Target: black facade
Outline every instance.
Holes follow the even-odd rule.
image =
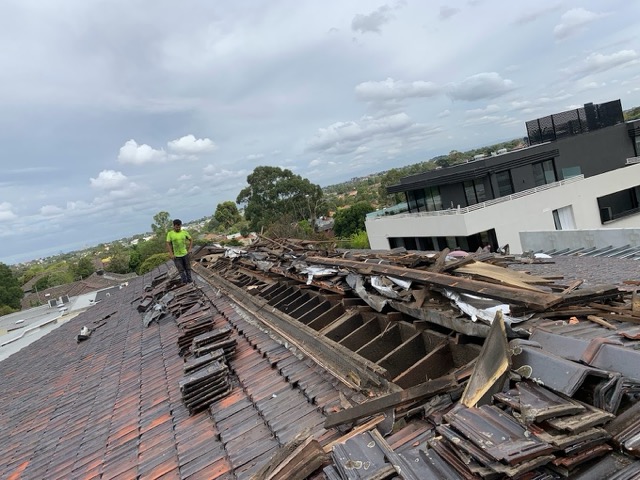
[[[555,114],[526,122],[529,145],[534,145],[554,141],[611,126],[624,123],[624,116],[620,100],[599,104],[587,103],[584,107]]]
[[[522,149],[408,177],[401,179],[399,184],[388,187],[388,193],[405,193],[410,212],[432,211],[469,206],[520,192],[580,175],[589,177],[626,166],[628,158],[637,157],[640,146],[640,121],[625,123],[621,121],[622,110],[619,101],[599,105],[587,104],[584,109],[578,109],[567,114],[557,114],[527,123],[540,125],[548,123],[556,128],[553,134],[556,140],[538,144]],[[570,132],[567,124],[554,123],[560,118],[583,118],[581,122],[574,124]]]

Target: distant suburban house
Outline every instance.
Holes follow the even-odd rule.
[[[334,222],[335,224],[334,218],[323,216],[316,219],[314,227],[316,232],[333,233]]]
[[[372,249],[383,249],[402,247],[414,250],[436,250],[458,247],[471,252],[488,243],[494,249],[508,244],[512,253],[522,252],[521,233],[535,231],[584,230],[638,228],[640,220],[640,120],[625,122],[620,100],[600,104],[586,104],[582,107],[526,122],[529,147],[513,151],[501,152],[452,166],[402,178],[399,183],[387,188],[388,193],[402,193],[406,199],[405,208],[373,212],[367,216],[366,227]]]
[[[21,302],[22,309],[27,309],[35,306],[47,304],[52,299],[56,299],[62,297],[75,297],[87,293],[107,289],[111,287],[119,288],[120,285],[131,279],[136,277],[136,274],[121,275],[101,272],[102,273],[94,273],[85,279],[63,285],[53,287],[40,291],[34,289],[26,292]]]

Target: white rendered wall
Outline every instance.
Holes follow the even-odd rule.
[[[522,248],[524,250],[539,251],[549,251],[554,249],[559,250],[567,248],[572,249],[582,248],[586,249],[593,248],[599,249],[611,246],[615,248],[622,247],[628,245],[631,247],[640,247],[640,228],[604,228],[595,230],[568,230],[558,231],[524,232],[520,233]],[[636,225],[640,224],[640,215],[634,215]]]
[[[584,179],[471,211],[467,213],[456,213],[453,209],[449,215],[409,214],[392,215],[367,219],[365,224],[370,244],[372,249],[389,249],[388,237],[420,237],[465,236],[495,228],[499,246],[509,244],[511,253],[521,253],[520,232],[535,231],[555,231],[552,210],[571,205],[576,224],[576,229],[585,230],[608,228],[640,228],[640,216],[634,215],[602,226],[596,198],[618,191],[640,185],[640,164],[636,164]]]

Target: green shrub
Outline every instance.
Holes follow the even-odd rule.
[[[140,275],[142,275],[149,272],[160,265],[168,261],[170,257],[168,253],[160,253],[152,255],[142,262],[137,273]]]
[[[363,229],[349,236],[349,248],[356,249],[369,249],[370,246],[367,233]]]

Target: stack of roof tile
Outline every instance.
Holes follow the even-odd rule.
[[[210,352],[222,349],[226,358],[230,358],[235,350],[236,340],[230,337],[231,331],[231,326],[224,326],[199,335],[193,338],[190,351],[195,357],[200,357]]]
[[[620,450],[636,457],[640,457],[640,403],[636,403],[617,417],[607,425],[606,429],[613,438],[613,442]]]
[[[180,388],[184,402],[191,414],[196,413],[205,409],[214,402],[224,396],[231,390],[230,371],[227,363],[232,357],[235,351],[236,339],[230,338],[232,331],[230,325],[226,325],[193,337],[188,353],[186,353],[184,366],[185,376],[180,383]]]
[[[180,383],[180,390],[182,394],[183,401],[191,414],[196,413],[207,408],[210,404],[227,394],[231,389],[229,378],[229,369],[225,363],[218,361],[213,361],[186,376]]]
[[[460,458],[469,458],[469,474],[476,473],[484,476],[488,472],[510,476],[520,475],[546,464],[555,458],[550,454],[556,449],[551,445],[530,434],[515,418],[496,406],[486,405],[477,408],[458,405],[444,416],[447,423],[436,427],[441,436],[437,441],[457,453]]]
[[[556,457],[549,466],[565,475],[570,475],[579,466],[612,450],[611,446],[606,443],[611,437],[602,426],[615,416],[605,411],[553,392],[535,383],[526,381],[517,383],[514,388],[504,393],[495,394],[494,399],[511,410],[514,416],[537,438],[555,447],[554,453]]]

